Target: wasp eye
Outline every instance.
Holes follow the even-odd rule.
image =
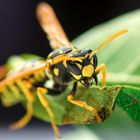
[[[95,56],[94,54],[93,59],[94,68],[96,68],[98,64],[98,60],[96,54]]]
[[[91,65],[92,63],[95,69],[96,68],[98,64],[98,60],[96,55],[93,55],[93,56],[90,61]]]

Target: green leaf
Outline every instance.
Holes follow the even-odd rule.
[[[136,120],[140,122],[140,88],[128,87],[125,87],[121,88],[121,89],[117,97],[117,100],[116,101],[118,106],[128,113],[129,116],[134,120]]]
[[[57,123],[62,125],[63,124],[83,124],[96,122],[96,119],[92,113],[85,109],[78,106],[76,106],[72,104],[67,101],[67,96],[69,92],[69,90],[59,96],[53,97],[55,96],[46,96],[50,104],[50,106],[55,113],[55,117],[57,121]],[[121,88],[117,86],[113,87],[109,87],[102,89],[100,89],[96,87],[88,89],[80,87],[79,90],[79,91],[75,98],[76,99],[84,101],[86,101],[88,105],[93,106],[94,108],[102,113],[104,113],[103,115],[104,119],[105,119],[111,115],[112,113],[116,97],[118,93]],[[50,119],[47,113],[38,100],[37,99],[34,105],[34,115],[40,118],[45,121],[51,120]]]
[[[83,126],[83,129],[92,133],[99,139],[96,140],[130,140],[134,139],[135,140],[139,140],[140,134],[139,132],[140,128],[140,124],[134,121],[129,117],[127,113],[120,108],[116,106],[115,109],[115,110],[111,117],[109,118],[104,122],[99,125],[98,124],[90,125],[92,124]],[[78,131],[74,132],[79,136]],[[85,136],[88,140],[88,135],[85,134]],[[79,127],[78,130],[80,129],[82,127]],[[74,139],[76,138],[70,137]],[[66,136],[68,137],[67,134]]]

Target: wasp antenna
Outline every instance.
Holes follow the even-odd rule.
[[[90,55],[91,57],[95,54],[102,48],[107,44],[116,38],[125,33],[129,31],[126,29],[124,30],[122,30],[114,34],[107,39],[99,46],[94,50],[93,51]]]

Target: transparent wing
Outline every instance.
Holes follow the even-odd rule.
[[[46,32],[51,45],[53,49],[55,49],[66,46],[71,47],[72,47],[72,45],[68,39],[63,29],[56,16],[54,11],[53,10],[51,6],[46,3],[43,2],[38,5],[36,10],[36,14],[41,26],[45,32]]]

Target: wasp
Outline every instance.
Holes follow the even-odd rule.
[[[17,96],[24,95],[27,101],[26,111],[27,110],[25,115],[19,120],[11,125],[11,129],[18,129],[23,127],[29,122],[32,117],[33,111],[33,104],[35,99],[34,90],[40,102],[45,109],[48,113],[50,117],[53,129],[56,136],[59,139],[60,136],[58,128],[56,124],[55,115],[49,105],[49,103],[45,94],[51,95],[56,93],[58,94],[63,92],[67,88],[70,83],[73,83],[73,87],[70,93],[68,94],[67,99],[70,103],[86,109],[93,113],[96,119],[99,123],[103,121],[103,119],[98,110],[95,109],[83,101],[77,100],[75,98],[76,92],[77,94],[78,83],[80,83],[86,88],[90,88],[93,84],[94,81],[97,86],[98,82],[97,74],[102,72],[102,78],[101,80],[104,88],[106,85],[106,81],[107,69],[105,63],[98,66],[98,62],[96,54],[101,49],[107,44],[111,41],[123,34],[129,30],[124,29],[114,34],[107,39],[99,46],[95,50],[87,49],[81,50],[74,46],[68,39],[66,35],[53,10],[49,4],[45,3],[40,3],[37,7],[36,14],[40,24],[43,29],[47,35],[50,45],[54,50],[48,55],[47,59],[35,61],[31,61],[27,63],[22,67],[14,73],[14,72],[7,75],[6,78],[0,81],[0,93],[2,102],[4,106],[10,106],[10,102],[8,97],[11,96],[16,99]],[[45,87],[44,84],[48,78],[48,77],[54,81],[53,87],[49,88]]]

